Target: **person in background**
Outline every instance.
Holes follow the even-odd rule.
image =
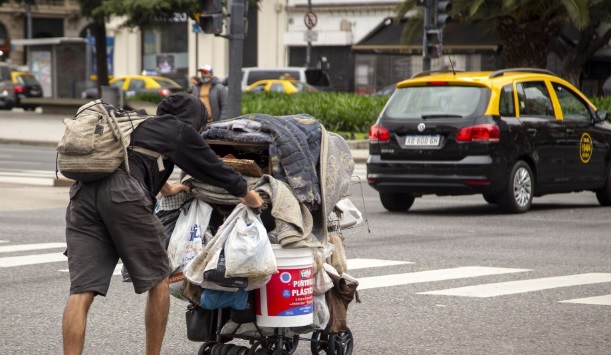
[[[132,142],[138,142],[138,146],[163,154],[163,169],[159,168],[157,159],[133,150],[128,157],[131,175],[120,168],[106,178],[90,182],[75,182],[70,189],[70,201],[66,211],[66,238],[68,263],[70,278],[70,290],[62,321],[64,355],[82,354],[84,346],[88,312],[96,296],[106,296],[117,262],[121,259],[129,275],[136,293],[147,293],[147,304],[145,309],[146,351],[147,355],[160,355],[170,307],[168,275],[172,272],[165,247],[165,236],[164,227],[154,213],[155,197],[158,193],[173,194],[183,190],[183,186],[166,184],[175,165],[199,180],[224,189],[249,207],[258,208],[264,204],[257,192],[248,189],[246,181],[240,174],[224,163],[205,142],[199,131],[207,119],[207,112],[202,102],[185,92],[167,96],[157,107],[157,114],[138,126],[132,134]]]
[[[208,122],[223,120],[229,118],[226,108],[227,98],[227,87],[224,86],[217,77],[213,76],[213,68],[207,64],[198,69],[201,83],[194,87],[192,94],[200,99],[204,104],[210,114],[210,118]]]
[[[187,93],[193,94],[196,89],[197,85],[201,85],[201,80],[199,76],[195,75],[190,78],[189,84],[189,88],[187,89]]]

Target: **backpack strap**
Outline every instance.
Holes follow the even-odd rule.
[[[159,171],[160,172],[164,171],[165,169],[163,162],[163,160],[165,156],[159,153],[142,147],[136,146],[130,146],[129,148],[134,151],[153,157],[157,159],[157,163]]]

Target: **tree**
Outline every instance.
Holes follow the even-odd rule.
[[[545,68],[547,64],[547,57],[550,51],[550,44],[556,40],[567,23],[571,23],[579,30],[585,29],[590,23],[590,3],[602,3],[604,0],[452,0],[452,13],[454,18],[465,23],[472,22],[477,22],[485,24],[491,29],[496,29],[502,42],[502,53],[507,67],[530,67]],[[410,11],[416,9],[416,0],[406,0],[397,7],[397,17],[402,18]],[[407,30],[408,35],[414,31]],[[417,25],[416,20],[412,26]]]
[[[132,28],[137,27],[144,28],[157,26],[161,23],[159,19],[173,18],[174,14],[184,12],[191,13],[195,10],[198,3],[197,0],[175,0],[171,1],[163,0],[133,0],[129,1],[119,0],[79,0],[81,7],[81,13],[86,17],[92,19],[96,46],[97,86],[99,95],[101,96],[101,86],[108,85],[108,69],[106,55],[106,44],[107,40],[106,29],[106,21],[113,16],[125,16],[125,21],[123,26]]]
[[[587,61],[594,55],[596,51],[602,48],[611,41],[611,26],[609,23],[611,20],[611,8],[608,3],[602,0],[595,1],[590,1],[589,9],[590,19],[587,25],[580,30],[575,40],[567,36],[563,33],[551,43],[551,51],[561,58],[562,63],[563,75],[568,80],[574,84],[579,84],[584,67]]]

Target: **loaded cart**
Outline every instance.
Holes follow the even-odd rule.
[[[354,340],[346,321],[347,307],[356,297],[358,282],[348,274],[341,229],[354,226],[363,221],[361,215],[348,198],[352,182],[354,164],[349,147],[343,138],[327,131],[318,121],[309,115],[273,116],[262,114],[252,114],[209,124],[203,132],[204,139],[225,162],[244,175],[249,185],[261,195],[265,203],[261,211],[255,211],[239,203],[238,199],[215,187],[186,175],[181,181],[191,187],[191,194],[178,197],[181,201],[161,199],[158,213],[169,215],[181,210],[169,235],[168,254],[176,271],[171,278],[172,294],[187,301],[187,336],[189,340],[203,342],[198,354],[216,355],[267,354],[277,355],[294,353],[299,344],[308,343],[313,354],[352,354]]]

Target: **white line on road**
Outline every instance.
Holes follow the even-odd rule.
[[[4,240],[0,240],[0,243],[9,243],[9,241]]]
[[[37,244],[26,244],[16,245],[4,246],[0,247],[0,253],[7,252],[26,251],[46,249],[57,248],[65,248],[67,244],[63,243],[39,243]]]
[[[447,269],[432,270],[409,273],[360,278],[358,279],[359,283],[358,290],[376,288],[427,282],[467,278],[492,275],[531,271],[527,269],[501,268],[488,267],[471,266],[469,267],[463,267]]]
[[[0,267],[9,267],[38,264],[54,262],[67,261],[67,257],[61,253],[50,253],[48,254],[43,254],[20,256],[10,257],[6,257],[0,258]]]
[[[530,292],[556,288],[598,283],[611,282],[611,273],[588,273],[583,274],[544,278],[515,281],[488,284],[433,291],[418,293],[421,294],[445,295],[483,298]]]
[[[611,295],[602,295],[604,296],[599,296],[584,298],[561,301],[559,302],[561,303],[574,303],[581,304],[602,305],[611,305]]]
[[[389,266],[409,264],[413,264],[413,262],[397,261],[393,260],[371,259],[362,259],[357,258],[353,259],[347,259],[347,267],[349,271],[351,270],[368,268]]]

